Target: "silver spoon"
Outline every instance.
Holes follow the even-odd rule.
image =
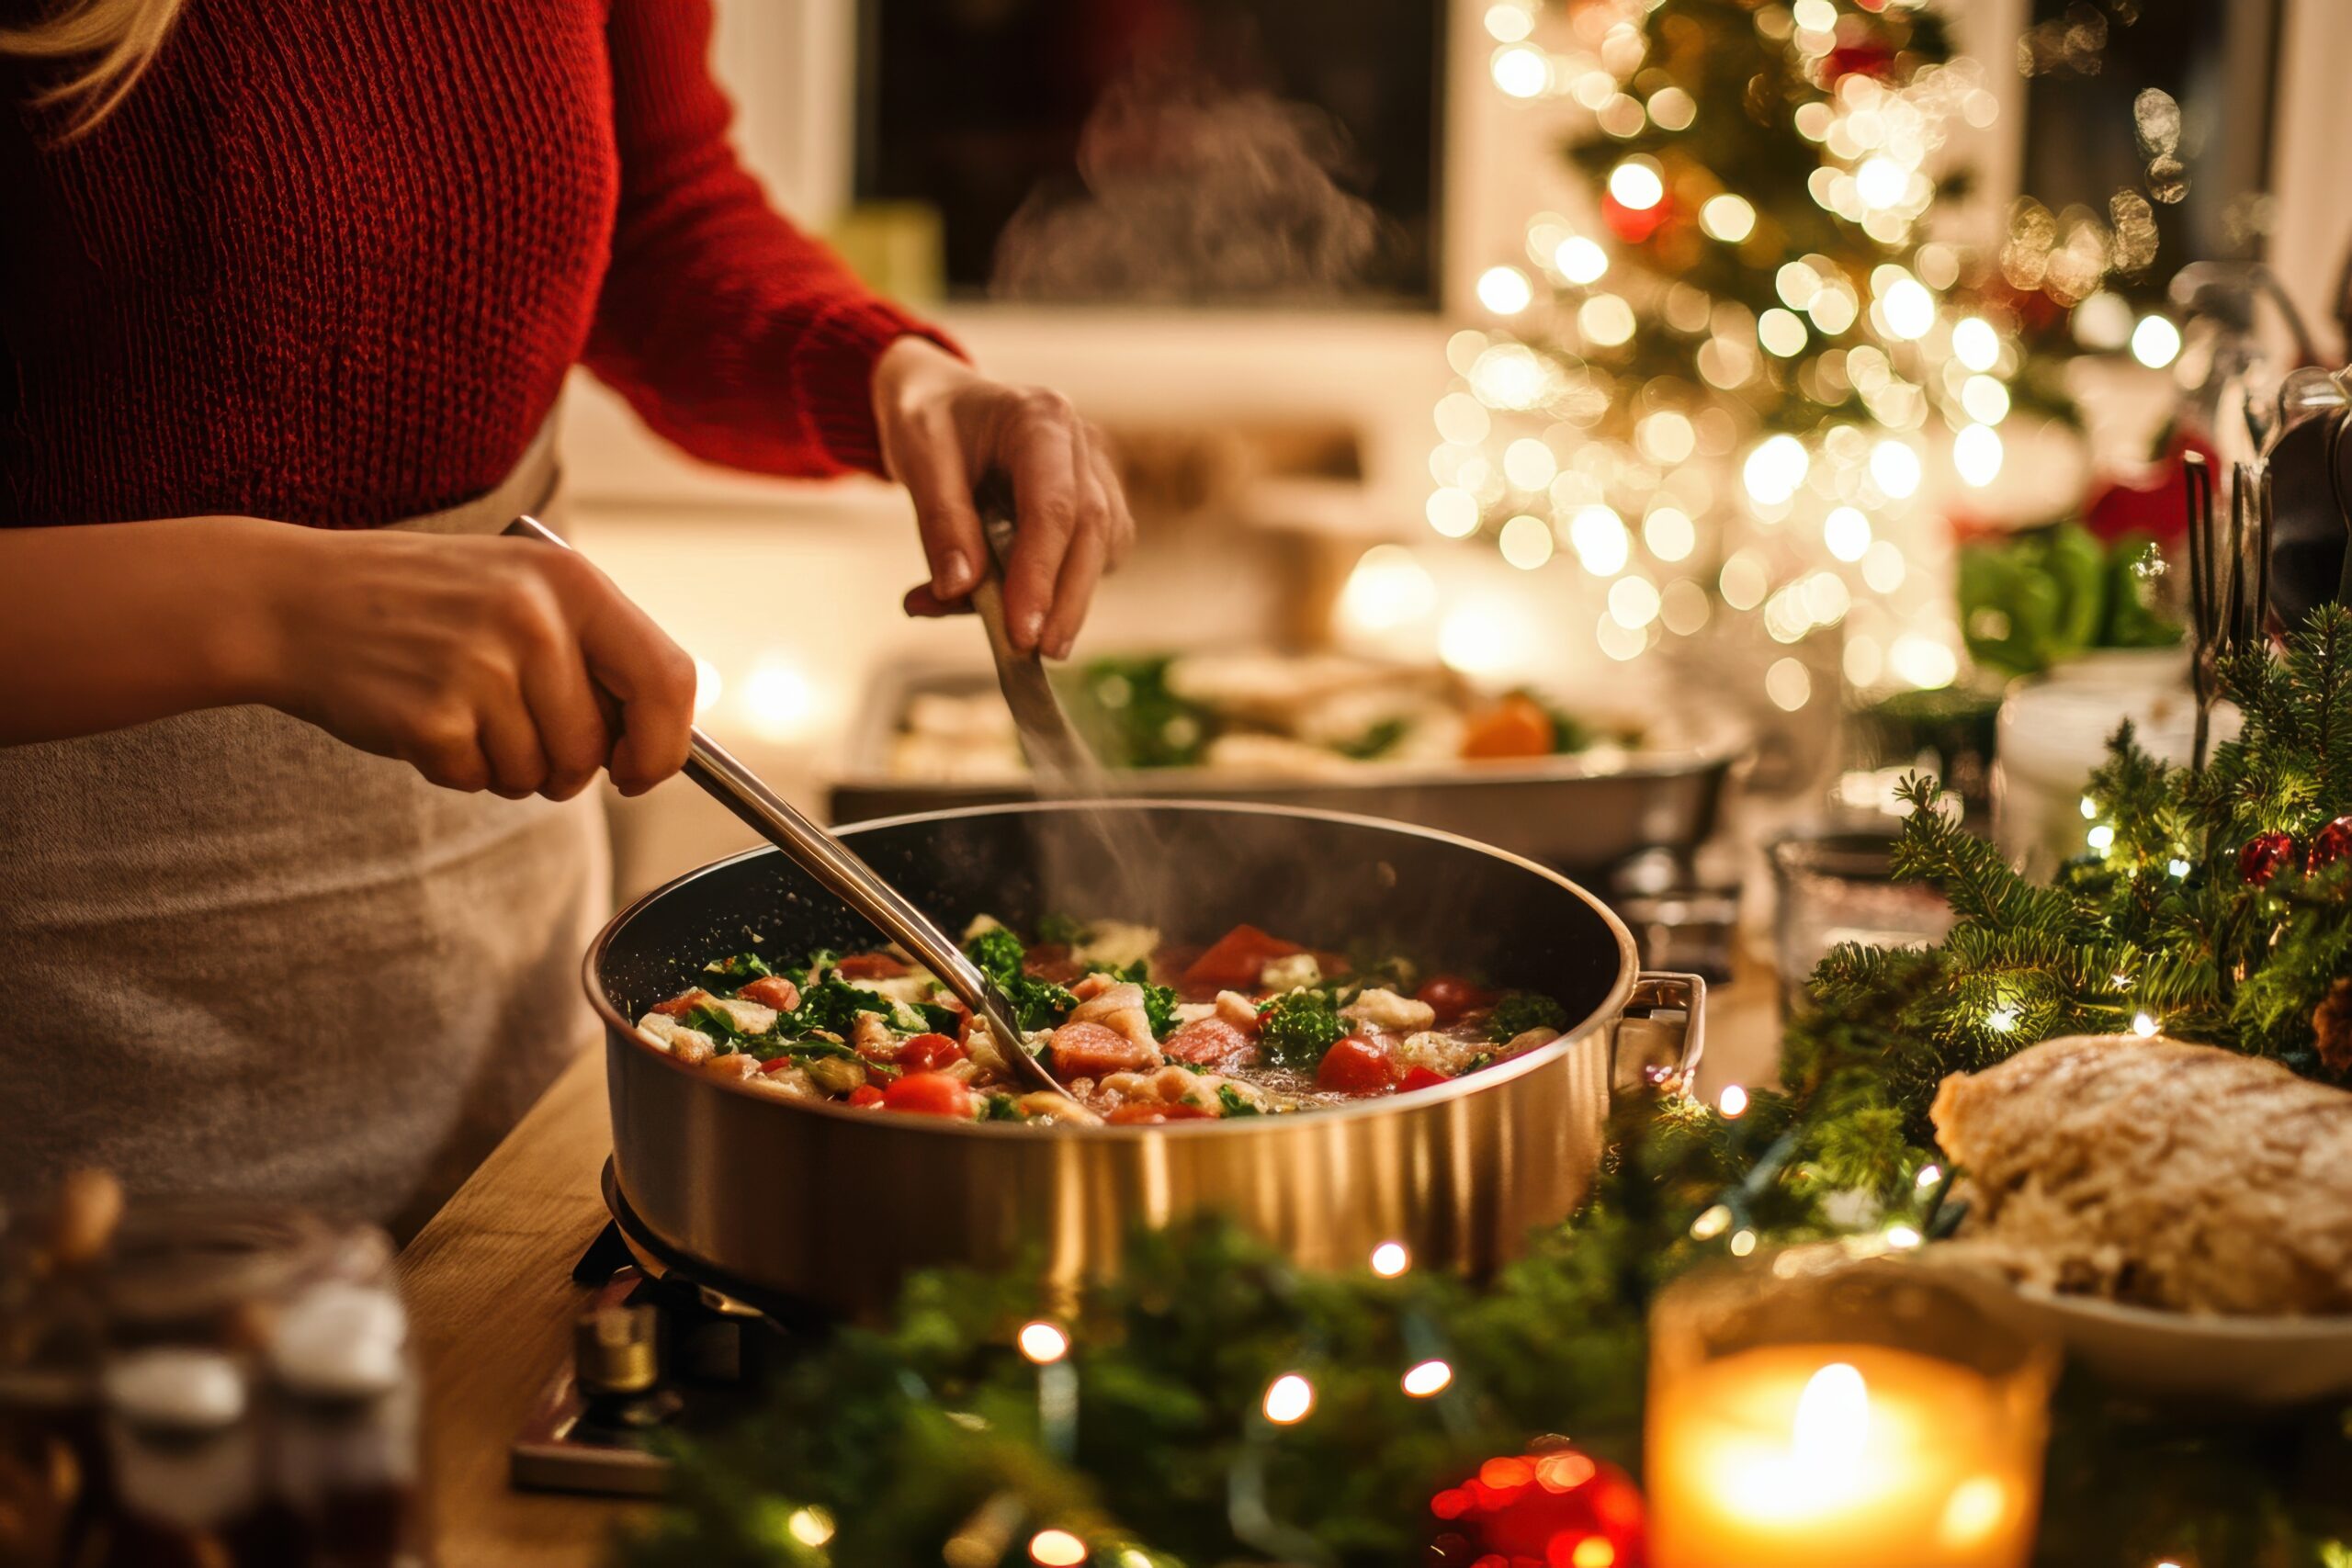
[[[1012,1070],[1034,1089],[1069,1098],[1042,1062],[1031,1053],[1009,999],[962,952],[957,943],[839,840],[786,801],[696,725],[690,728],[687,776],[938,976],[976,1016],[986,1021]],[[533,517],[521,515],[504,532],[570,549],[568,543]]]

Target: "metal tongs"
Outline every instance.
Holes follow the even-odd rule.
[[[1033,1089],[1069,1097],[1046,1067],[1031,1051],[1009,998],[962,952],[954,940],[832,834],[780,797],[755,774],[697,726],[692,726],[684,774],[937,976],[976,1017],[985,1020],[1012,1071]],[[504,531],[568,549],[568,543],[532,516],[520,515]],[[1001,637],[1001,606],[991,621],[991,640]]]

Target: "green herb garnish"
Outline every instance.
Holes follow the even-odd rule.
[[[770,976],[775,973],[759,954],[747,951],[712,961],[704,966],[704,972],[718,976],[735,987],[754,979]]]
[[[1265,1114],[1262,1108],[1245,1098],[1230,1084],[1219,1085],[1217,1096],[1223,1116],[1227,1118]]]
[[[1261,1007],[1260,1049],[1277,1066],[1301,1070],[1313,1070],[1329,1048],[1348,1032],[1329,994],[1316,989],[1297,989],[1273,999]]]

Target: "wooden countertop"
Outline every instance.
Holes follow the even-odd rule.
[[[565,1568],[598,1562],[609,1532],[645,1506],[592,1497],[515,1491],[508,1483],[508,1447],[552,1375],[570,1355],[571,1325],[587,1292],[571,1282],[571,1269],[606,1220],[597,1179],[610,1144],[601,1044],[567,1071],[403,1253],[398,1265],[425,1388],[425,1446],[436,1568]]]
[[[588,1293],[571,1280],[571,1269],[606,1221],[598,1179],[610,1143],[601,1048],[570,1068],[402,1254],[399,1266],[426,1390],[425,1443],[437,1568],[567,1568],[601,1562],[603,1545],[617,1524],[641,1516],[646,1506],[596,1497],[517,1491],[509,1484],[509,1445],[569,1350],[570,1326]],[[1702,1092],[1769,1077],[1777,1043],[1776,1005],[1770,971],[1748,956],[1737,985],[1710,994]]]

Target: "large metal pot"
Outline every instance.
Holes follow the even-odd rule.
[[[1518,1252],[1531,1229],[1565,1219],[1587,1194],[1598,1164],[1612,1082],[1689,1070],[1697,1058],[1702,988],[1696,977],[1641,975],[1625,927],[1579,886],[1532,863],[1452,835],[1338,814],[1247,805],[1141,803],[1110,807],[1111,831],[1148,844],[1168,874],[1147,907],[1079,910],[1152,920],[1172,939],[1206,941],[1244,919],[1323,949],[1374,944],[1558,997],[1576,1021],[1563,1040],[1512,1062],[1430,1089],[1310,1114],[1152,1126],[1054,1127],[961,1123],[767,1098],[680,1064],[639,1040],[631,1023],[650,1003],[679,991],[706,960],[757,939],[775,954],[873,943],[873,931],[775,851],[753,851],[686,875],[640,900],[608,924],[587,953],[584,980],[605,1029],[615,1151],[606,1192],[625,1234],[641,1253],[746,1301],[857,1312],[887,1303],[909,1269],[947,1262],[999,1266],[1029,1255],[1060,1285],[1114,1269],[1127,1230],[1212,1210],[1229,1213],[1309,1267],[1359,1266],[1381,1242],[1403,1241],[1419,1261],[1481,1273]],[[1030,804],[936,813],[863,825],[843,835],[887,877],[951,928],[986,911],[1019,927],[1042,916],[1039,866],[1069,864],[1100,843],[1082,807]]]

